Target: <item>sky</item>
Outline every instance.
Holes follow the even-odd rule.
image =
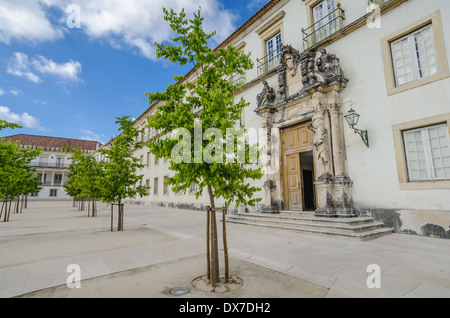
[[[92,140],[104,143],[119,134],[114,118],[126,115],[136,119],[150,106],[144,93],[164,91],[167,86],[174,82],[174,75],[185,75],[192,66],[176,66],[165,60],[156,58],[154,43],[169,42],[174,36],[168,24],[163,18],[163,7],[179,12],[183,7],[188,15],[201,8],[205,31],[217,31],[209,46],[214,48],[268,2],[264,0],[76,0],[0,0],[0,119],[20,124],[22,129],[7,129],[0,131],[0,137],[18,134],[26,134]]]

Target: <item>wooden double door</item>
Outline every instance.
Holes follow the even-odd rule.
[[[285,128],[281,130],[282,150],[283,195],[284,197],[285,209],[295,211],[314,211],[316,206],[316,199],[314,181],[315,181],[313,152],[314,148],[313,143],[313,133],[307,127],[310,121],[309,121],[290,127]]]

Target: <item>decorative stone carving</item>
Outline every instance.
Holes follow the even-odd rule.
[[[318,171],[323,174],[330,173],[329,165],[330,161],[330,157],[328,141],[328,132],[324,125],[324,121],[322,117],[315,117],[312,122],[308,126],[309,129],[314,132],[314,141],[315,151],[317,158],[317,163],[320,164]]]
[[[300,62],[300,54],[297,49],[296,51],[291,45],[284,45],[282,49],[282,63],[286,66],[286,70],[292,78],[293,77],[297,74]]]
[[[348,81],[344,76],[344,73],[340,65],[340,61],[335,54],[330,54],[324,49],[320,50],[321,56],[317,60],[316,64],[319,72],[323,74],[326,80],[326,84],[329,85],[335,83],[342,85],[346,85]]]
[[[268,81],[263,81],[263,85],[264,85],[263,89],[261,93],[257,95],[257,107],[260,108],[274,103],[276,97],[274,89],[269,86],[267,82]]]

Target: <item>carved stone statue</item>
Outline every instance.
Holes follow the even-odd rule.
[[[309,129],[315,133],[313,139],[317,157],[317,161],[321,166],[322,169],[318,170],[322,173],[330,173],[329,168],[330,157],[328,145],[328,134],[327,130],[324,126],[324,121],[322,117],[316,117],[308,126]]]
[[[257,95],[257,106],[258,108],[266,105],[274,103],[276,96],[274,89],[269,86],[267,82],[268,81],[263,81],[263,85],[264,85],[263,89],[261,93]]]
[[[340,66],[340,62],[339,58],[337,58],[335,54],[329,54],[325,49],[321,49],[321,56],[317,60],[316,64],[319,72],[323,73],[325,77],[330,79],[332,81],[341,80],[345,80],[343,71]]]

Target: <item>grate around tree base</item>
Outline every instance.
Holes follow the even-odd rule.
[[[228,283],[225,283],[224,277],[221,277],[220,282],[212,286],[205,275],[196,278],[192,281],[192,285],[197,289],[202,291],[218,293],[228,292],[236,290],[242,287],[244,283],[242,279],[238,277],[231,275]]]

